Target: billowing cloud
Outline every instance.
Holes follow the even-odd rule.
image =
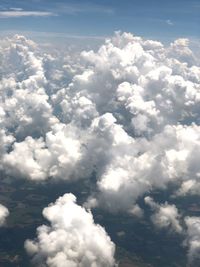
[[[150,207],[154,212],[154,213],[151,217],[151,219],[154,225],[158,228],[167,228],[170,230],[180,233],[182,232],[182,227],[180,224],[180,216],[177,209],[175,205],[171,205],[166,202],[166,203],[160,205],[154,201],[151,197],[145,197],[145,203],[150,206]]]
[[[28,135],[35,136],[41,135],[48,130],[51,125],[58,121],[52,114],[53,111],[51,106],[48,101],[48,96],[45,91],[47,81],[45,77],[45,72],[43,68],[42,58],[36,55],[37,47],[35,43],[27,40],[23,37],[17,35],[12,39],[6,41],[6,48],[0,50],[2,61],[1,71],[2,73],[0,89],[1,93],[1,97],[0,100],[2,112],[1,121],[2,126],[7,128],[10,132],[14,132],[14,135],[21,139]]]
[[[82,155],[81,148],[81,144],[78,139],[78,136],[75,136],[75,130],[72,128],[65,126],[67,125],[58,124],[53,127],[52,131],[47,133],[45,141],[41,138],[35,139],[29,136],[22,142],[15,142],[13,145],[13,150],[9,153],[5,154],[2,160],[4,167],[7,171],[7,173],[14,176],[17,175],[21,177],[33,180],[44,180],[52,177],[67,180],[71,178],[72,174],[75,174],[77,165]]]
[[[115,246],[103,228],[99,225],[94,223],[93,217],[90,211],[87,211],[76,203],[76,197],[71,194],[66,194],[63,196],[58,198],[55,203],[53,203],[43,210],[43,216],[49,221],[50,225],[43,225],[37,228],[37,236],[35,240],[27,240],[25,243],[25,247],[28,253],[32,256],[33,262],[37,266],[62,267],[60,266],[81,267],[95,266],[98,267],[110,267],[115,265],[114,256]]]
[[[1,204],[0,205],[0,226],[3,226],[5,224],[6,220],[6,218],[7,218],[9,214],[9,210],[4,206]]]

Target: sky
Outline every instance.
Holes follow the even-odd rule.
[[[77,1],[63,0],[56,1],[50,0],[32,0],[28,1],[22,0],[2,0],[0,6],[0,31],[1,35],[5,33],[22,32],[40,36],[56,36],[89,37],[100,39],[106,36],[111,36],[113,32],[119,30],[129,32],[149,38],[156,38],[163,41],[166,41],[184,36],[189,38],[198,39],[200,35],[199,25],[200,21],[200,0],[171,0],[167,1],[157,0],[126,0],[122,1],[116,0],[90,0],[86,1],[75,0]]]

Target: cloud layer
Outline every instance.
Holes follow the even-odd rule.
[[[2,171],[14,178],[22,178],[37,181],[58,180],[74,181],[81,179],[91,179],[95,185],[84,207],[93,208],[99,206],[114,212],[122,211],[141,217],[143,212],[137,201],[157,190],[167,190],[169,185],[173,185],[173,197],[185,197],[200,194],[200,169],[199,165],[200,147],[200,62],[191,49],[188,39],[177,39],[167,47],[158,41],[146,40],[128,33],[122,34],[118,32],[101,46],[98,51],[83,51],[78,55],[70,47],[68,51],[58,51],[58,49],[45,49],[22,36],[17,35],[10,39],[3,39],[0,43],[0,57],[2,63],[0,67],[0,153],[0,167]],[[184,233],[177,208],[172,204],[157,204],[152,198],[146,198],[146,202],[154,212],[152,219],[153,223],[161,228],[171,228],[180,233]],[[38,247],[44,231],[48,238],[55,229],[54,221],[44,211],[44,215],[51,223],[50,228],[43,226],[38,230],[38,239],[34,242],[29,242],[29,250],[36,249],[34,258],[43,257],[39,252]],[[48,250],[44,250],[45,260],[51,266],[56,266],[57,249],[52,260]],[[193,240],[188,229],[188,246],[192,248]],[[189,230],[191,224],[189,220],[185,220]],[[55,206],[60,205],[59,199]],[[72,201],[71,205],[78,206]],[[84,214],[85,210],[79,207]]]
[[[121,34],[117,32],[114,37],[106,41],[97,52],[91,51],[83,51],[79,57],[73,55],[73,60],[67,52],[62,56],[58,51],[44,54],[36,44],[20,36],[2,41],[1,50],[2,62],[8,62],[2,70],[1,89],[2,93],[1,100],[2,149],[3,153],[1,161],[2,167],[8,174],[34,180],[61,179],[69,180],[84,177],[88,179],[95,169],[97,178],[98,196],[100,205],[103,200],[112,208],[112,202],[119,202],[118,209],[132,209],[138,197],[142,196],[145,192],[155,188],[164,188],[171,182],[179,185],[176,195],[180,195],[198,193],[199,184],[198,179],[200,171],[197,162],[200,143],[199,136],[200,68],[197,60],[189,46],[189,41],[185,39],[178,39],[168,47],[156,41],[142,39],[127,33]]]

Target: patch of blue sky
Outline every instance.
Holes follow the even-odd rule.
[[[184,37],[199,38],[200,34],[200,0],[170,0],[166,1],[160,0],[125,0],[121,1],[115,0],[75,0],[77,1],[61,0],[57,1],[51,0],[2,0],[0,4],[0,31],[21,31],[55,33],[62,33],[67,35],[84,36],[96,36],[98,37],[112,35],[114,31],[118,30],[131,32],[149,38],[158,38],[162,40],[172,39],[180,37]]]

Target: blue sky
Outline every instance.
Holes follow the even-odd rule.
[[[157,38],[162,40],[173,39],[179,37],[200,38],[200,0],[144,0],[95,0],[91,1],[80,0],[75,1],[61,0],[57,1],[53,0],[0,0],[0,32],[25,32],[44,33],[54,35],[60,33],[71,36],[95,36],[100,37],[112,35],[114,31],[118,30],[131,32],[149,38]]]

